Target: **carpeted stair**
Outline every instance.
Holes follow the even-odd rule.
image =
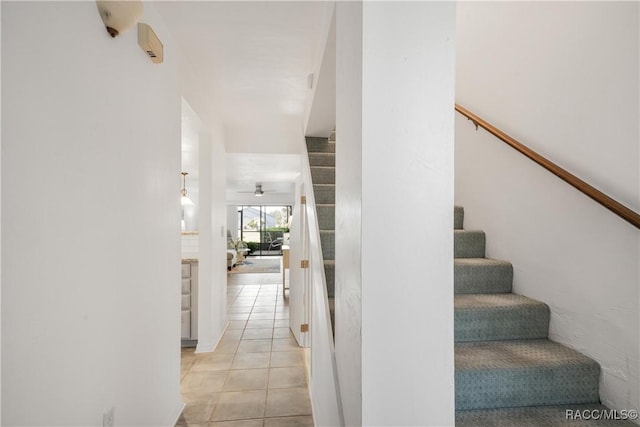
[[[456,206],[454,210],[455,373],[456,426],[517,426],[522,425],[539,426],[593,426],[601,424],[583,423],[565,419],[565,409],[607,409],[599,404],[599,382],[600,367],[595,361],[567,347],[548,340],[550,311],[545,303],[512,293],[513,268],[509,262],[485,258],[485,234],[481,231],[463,230],[464,209]],[[628,422],[615,421],[615,425],[634,425]]]
[[[329,303],[332,325],[334,324],[334,294],[335,272],[335,143],[330,142],[328,138],[307,137],[306,141],[312,178],[319,227]]]

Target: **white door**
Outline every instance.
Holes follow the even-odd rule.
[[[309,268],[301,269],[301,260],[308,259],[308,241],[307,222],[305,206],[301,202],[301,198],[304,194],[304,185],[301,183],[296,183],[296,203],[293,209],[293,214],[290,232],[290,264],[289,281],[287,285],[289,289],[289,304],[290,328],[294,335],[299,345],[303,347],[308,347],[309,343],[309,332],[301,332],[301,325],[308,324],[309,315],[308,311],[309,305]]]

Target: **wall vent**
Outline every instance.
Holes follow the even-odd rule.
[[[153,63],[163,63],[163,45],[149,25],[142,23],[138,23],[138,42],[140,46],[150,58]]]

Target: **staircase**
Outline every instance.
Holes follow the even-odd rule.
[[[463,230],[464,209],[456,206],[454,210],[455,377],[456,426],[530,426],[581,425],[585,426],[634,425],[629,422],[600,420],[578,423],[566,420],[565,410],[606,410],[599,402],[599,365],[591,359],[569,348],[548,339],[550,309],[545,303],[512,293],[513,268],[509,262],[485,258],[485,234],[481,231]]]
[[[329,138],[306,137],[306,141],[313,186],[322,250],[332,326],[334,326],[334,308],[335,258],[335,143],[329,142]]]

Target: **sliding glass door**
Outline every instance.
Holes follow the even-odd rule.
[[[288,234],[291,214],[291,206],[238,206],[238,235],[241,240],[245,242],[251,250],[250,255],[281,255],[282,251],[282,246]]]

